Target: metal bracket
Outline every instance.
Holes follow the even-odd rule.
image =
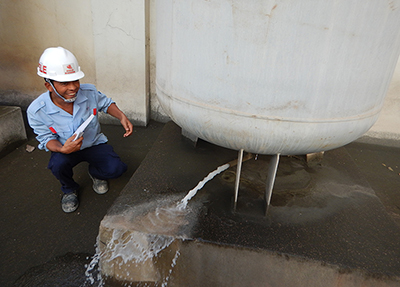
[[[192,143],[194,147],[196,146],[198,139],[198,137],[190,132],[182,128],[181,133],[183,137]]]
[[[242,148],[240,151],[239,149],[238,158],[237,167],[235,185],[235,192],[234,207],[234,211],[236,211],[238,196],[240,179],[242,163],[243,161],[243,154],[244,150]]]
[[[265,217],[268,213],[273,189],[276,177],[278,167],[280,158],[280,154],[276,154],[271,157],[269,164],[267,181],[265,195],[265,202],[266,206],[265,211]],[[244,149],[240,149],[238,154],[237,169],[236,173],[235,186],[234,207],[234,211],[236,211],[238,198],[240,178],[241,174],[241,170],[243,161],[243,155]]]
[[[266,206],[265,215],[269,214],[268,213],[269,208],[272,194],[273,187],[275,182],[276,175],[279,163],[280,155],[281,154],[277,154],[272,156],[269,163],[268,173],[267,182],[267,186],[265,194],[265,198]]]

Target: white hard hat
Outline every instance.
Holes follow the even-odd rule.
[[[41,56],[39,60],[39,65],[37,69],[37,74],[42,77],[60,82],[66,82],[75,81],[80,79],[84,77],[84,74],[81,70],[77,60],[73,54],[69,51],[61,47],[52,47],[46,49]]]

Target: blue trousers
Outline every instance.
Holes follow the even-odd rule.
[[[65,194],[77,191],[79,189],[79,185],[73,179],[73,168],[78,164],[84,161],[89,163],[89,172],[93,177],[104,180],[116,178],[122,175],[127,169],[127,165],[121,161],[120,157],[115,153],[112,146],[104,143],[94,146],[69,154],[65,154],[56,152],[52,152],[49,162],[48,167],[61,184],[61,189]]]

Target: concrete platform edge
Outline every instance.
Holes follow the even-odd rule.
[[[168,238],[170,242],[162,249],[157,257],[151,258],[144,263],[132,261],[125,261],[110,265],[107,269],[107,275],[119,279],[134,282],[141,281],[163,283],[159,281],[167,278],[160,275],[171,274],[168,278],[170,286],[186,286],[190,282],[191,286],[204,286],[205,282],[211,286],[242,286],[245,282],[248,287],[251,282],[257,285],[258,283],[289,286],[400,286],[400,277],[372,273],[325,263],[320,261],[307,259],[292,255],[254,248],[231,246],[214,242],[208,242],[191,238],[185,240],[181,238],[159,233],[157,236]],[[176,127],[170,122],[164,128],[155,144],[120,196],[116,201],[107,216],[115,216],[144,203],[148,200],[161,199],[169,195],[164,192],[160,192],[159,188],[166,190],[170,189],[168,175],[160,182],[156,171],[152,174],[148,172],[146,165],[154,166],[154,160],[160,159],[166,151],[168,144],[174,142],[179,145]],[[130,228],[129,224],[112,227],[105,225],[104,218],[100,226],[99,240],[104,253],[109,246],[114,246],[112,233],[117,230],[124,236],[117,240],[126,239],[134,233],[138,234],[145,242],[155,235],[144,231]],[[183,184],[170,192],[177,194],[194,184]],[[171,264],[175,257],[179,253],[179,263],[171,269]],[[136,277],[129,278],[132,271],[131,266],[135,266]],[[152,275],[143,275],[140,270],[151,271]],[[146,213],[146,211],[138,211],[136,215]],[[253,262],[257,262],[258,267],[254,268]],[[252,273],[251,277],[245,276]],[[216,166],[215,162],[210,166]],[[155,153],[153,149],[158,149]],[[226,277],[226,273],[231,275]],[[151,193],[156,190],[155,194]]]

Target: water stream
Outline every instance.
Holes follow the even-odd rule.
[[[179,204],[177,205],[178,209],[185,209],[187,206],[189,200],[196,195],[197,191],[201,189],[205,184],[217,175],[222,172],[229,168],[231,166],[228,164],[224,164],[212,172],[207,175],[203,180],[198,183],[196,187],[189,191],[187,195],[183,198]]]
[[[157,203],[158,206],[150,208],[150,211],[140,215],[134,213],[140,207],[136,206],[130,211],[118,216],[106,216],[101,224],[112,230],[111,238],[107,244],[105,252],[101,253],[99,246],[99,239],[97,237],[96,252],[86,270],[87,283],[91,286],[104,286],[104,282],[101,276],[101,271],[100,260],[114,263],[117,258],[119,259],[119,268],[126,265],[142,263],[157,256],[157,254],[166,248],[173,242],[177,235],[177,230],[182,226],[187,224],[185,217],[189,211],[187,207],[188,203],[206,183],[212,179],[217,175],[230,167],[229,163],[220,166],[215,170],[211,172],[192,189],[188,193],[183,199],[173,204]],[[170,268],[166,277],[162,281],[162,286],[167,286],[169,280],[173,269],[177,262],[180,253],[177,249]],[[127,277],[129,277],[129,272],[126,273]]]

